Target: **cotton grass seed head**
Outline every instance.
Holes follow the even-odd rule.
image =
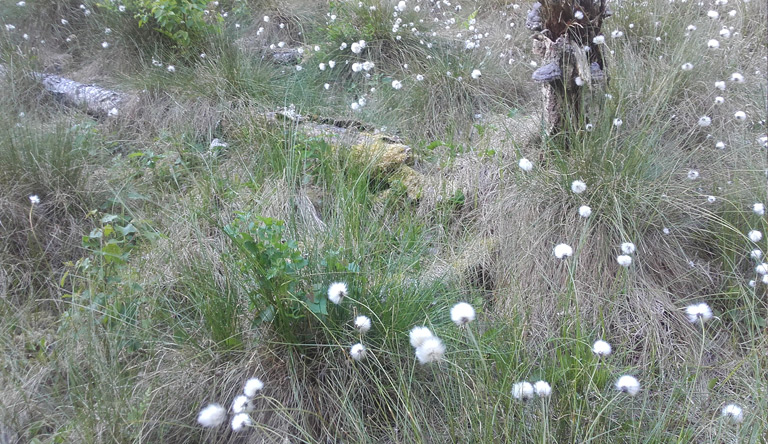
[[[604,357],[610,355],[612,351],[611,345],[607,342],[603,340],[598,340],[593,343],[592,349],[593,353],[600,357]]]
[[[615,385],[616,389],[624,393],[628,393],[629,395],[634,396],[640,391],[640,384],[638,380],[634,377],[629,375],[623,375],[617,380]]]
[[[698,121],[698,125],[701,127],[707,127],[711,125],[711,118],[707,116],[701,116]]]
[[[735,404],[729,404],[722,408],[721,413],[722,417],[732,423],[737,424],[742,423],[744,419],[743,410],[741,407]]]
[[[514,384],[511,391],[513,398],[525,401],[532,398],[534,394],[534,387],[530,383],[526,381],[522,381]]]
[[[636,249],[635,245],[631,242],[623,242],[620,247],[621,251],[625,254],[630,255],[634,253]]]
[[[364,358],[366,354],[366,350],[365,346],[361,343],[358,343],[353,345],[350,349],[350,356],[356,361],[360,361]]]
[[[745,121],[747,116],[746,117],[746,113],[742,111],[738,111],[734,114],[734,118],[738,121]]]
[[[231,427],[234,432],[238,432],[243,430],[252,425],[252,420],[247,413],[239,413],[234,416],[231,421]]]
[[[232,410],[234,414],[243,413],[248,413],[252,411],[254,406],[248,396],[244,395],[240,395],[235,397],[232,404]]]
[[[735,72],[731,74],[730,80],[735,83],[744,83],[745,79],[743,75],[741,73]]]
[[[262,390],[264,386],[263,382],[258,378],[251,378],[246,381],[243,392],[247,397],[252,398],[256,395],[256,393]]]
[[[757,230],[752,230],[748,232],[748,236],[751,241],[756,243],[762,240],[763,236],[761,232]]]
[[[564,259],[571,256],[573,252],[572,248],[566,244],[562,243],[555,246],[553,252],[557,259]]]
[[[342,299],[348,294],[347,285],[342,282],[338,282],[330,284],[328,291],[328,297],[330,301],[337,305],[341,303]]]
[[[760,275],[763,276],[768,276],[768,263],[761,263],[755,267],[755,272]]]
[[[354,323],[354,327],[362,334],[367,333],[371,328],[372,323],[369,317],[362,315],[355,317]]]
[[[576,180],[572,182],[571,187],[572,192],[576,194],[580,194],[584,192],[586,190],[587,186],[583,181],[579,180]]]
[[[474,79],[479,79],[482,75],[480,70],[476,69],[474,69],[471,73],[471,78]]]
[[[527,172],[532,170],[533,166],[532,162],[526,158],[521,158],[518,163],[519,168],[522,170]]]
[[[546,398],[550,396],[552,392],[552,388],[548,382],[541,380],[534,383],[533,386],[535,392],[538,396],[542,398]]]
[[[765,213],[765,207],[763,203],[754,203],[752,207],[752,211],[756,214],[760,216],[764,215]]]
[[[445,346],[439,338],[433,336],[426,339],[416,348],[415,353],[418,360],[422,365],[439,361],[443,358],[445,351]]]
[[[757,261],[761,260],[763,254],[761,250],[759,249],[754,249],[750,252],[750,256],[753,260],[757,260]]]
[[[694,67],[694,65],[690,63],[683,63],[685,64],[681,65],[681,69],[684,71],[691,71]]]
[[[226,419],[228,411],[218,404],[209,404],[198,413],[197,422],[202,426],[207,428],[220,426]]]
[[[409,333],[410,344],[415,348],[419,347],[428,339],[434,336],[428,327],[418,326],[412,328]]]
[[[713,316],[711,308],[705,303],[699,303],[697,304],[693,304],[686,307],[685,311],[689,322],[694,323],[698,322],[700,320],[702,323],[712,318]]]
[[[707,43],[708,48],[711,49],[718,49],[720,46],[720,44],[718,40],[714,39],[710,39]]]
[[[699,175],[699,172],[696,170],[689,170],[687,174],[687,178],[690,180],[694,180],[698,179]]]
[[[393,80],[391,86],[396,90],[398,90],[402,88],[402,84],[401,82],[397,80]]]
[[[583,205],[579,207],[578,212],[580,216],[584,218],[588,218],[592,213],[592,211],[590,207],[586,205]]]
[[[38,195],[30,195],[29,198],[30,202],[32,205],[36,205],[40,203],[40,199]]]
[[[465,302],[461,302],[453,306],[450,311],[451,318],[454,323],[458,326],[463,326],[467,324],[475,319],[475,311],[473,307],[469,304]]]
[[[624,267],[628,267],[632,264],[632,260],[631,256],[627,255],[620,255],[618,256],[617,257],[617,263],[622,266]]]

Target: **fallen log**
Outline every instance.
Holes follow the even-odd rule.
[[[56,75],[37,72],[31,72],[32,77],[41,83],[44,89],[53,94],[55,98],[66,105],[85,110],[89,114],[100,117],[114,117],[118,115],[122,106],[126,105],[133,97],[129,95],[90,84],[85,84]],[[7,75],[7,69],[0,64],[0,76]]]

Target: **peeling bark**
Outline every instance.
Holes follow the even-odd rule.
[[[566,118],[577,122],[582,117],[582,88],[604,87],[606,79],[600,45],[593,42],[594,38],[600,34],[603,20],[611,15],[605,0],[543,0],[534,4],[527,14],[526,27],[535,32],[533,44],[534,53],[542,57],[542,66],[533,73],[532,78],[535,82],[542,84],[542,90],[547,128],[551,135],[564,131]]]

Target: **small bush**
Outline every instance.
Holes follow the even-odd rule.
[[[147,26],[172,40],[175,44],[182,48],[188,48],[201,40],[207,33],[215,32],[222,19],[219,15],[210,15],[215,19],[207,19],[206,9],[209,2],[205,0],[129,0],[123,5],[119,5],[109,2],[100,5],[112,11],[132,14],[137,20],[140,27]],[[125,12],[121,11],[121,7],[125,7]]]

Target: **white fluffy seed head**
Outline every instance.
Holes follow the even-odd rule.
[[[522,381],[514,384],[512,388],[512,396],[516,399],[525,401],[532,398],[534,393],[534,387],[530,383],[526,381]]]
[[[632,396],[635,396],[640,390],[640,384],[638,380],[634,377],[629,375],[623,375],[617,380],[615,385],[616,389],[622,392],[627,393]]]
[[[418,326],[412,328],[409,333],[410,343],[412,347],[417,348],[421,346],[426,340],[434,336],[428,327]]]
[[[583,181],[579,180],[576,180],[572,182],[571,187],[572,192],[576,194],[580,194],[584,192],[586,190],[587,186]]]
[[[262,381],[258,378],[251,378],[246,381],[243,391],[246,397],[253,398],[256,394],[256,393],[263,389],[264,385]]]
[[[761,232],[757,230],[753,230],[749,231],[748,236],[751,241],[756,243],[760,241],[761,240],[763,236]]]
[[[754,203],[752,209],[754,213],[761,216],[765,214],[765,207],[763,203]]]
[[[531,161],[526,158],[521,158],[518,163],[519,168],[522,170],[527,172],[532,170],[533,169],[533,165]]]
[[[445,346],[439,338],[433,336],[423,341],[423,342],[420,346],[416,348],[415,353],[417,358],[422,365],[429,363],[440,361],[443,357],[445,352]]]
[[[635,245],[631,242],[625,242],[621,244],[620,248],[623,254],[630,255],[634,253],[636,249]]]
[[[535,392],[539,397],[544,398],[551,396],[552,389],[549,383],[545,381],[541,380],[534,383],[533,386]]]
[[[354,326],[360,333],[364,334],[368,332],[371,328],[372,323],[369,317],[361,315],[355,318],[354,322]]]
[[[337,305],[341,303],[342,299],[346,296],[348,292],[347,285],[342,282],[335,282],[330,285],[328,291],[328,297],[330,301]]]
[[[350,348],[350,355],[353,359],[357,361],[361,361],[365,357],[366,353],[366,349],[364,345],[361,343],[357,343]]]
[[[462,326],[467,324],[475,319],[475,311],[473,307],[469,304],[465,302],[462,302],[457,304],[452,307],[450,313],[452,321],[458,326]]]
[[[226,419],[227,411],[220,404],[209,404],[198,413],[197,422],[202,426],[207,428],[220,426]]]
[[[711,308],[705,303],[699,303],[690,305],[685,309],[686,315],[690,323],[697,323],[700,319],[702,323],[712,318],[713,316]]]
[[[580,216],[584,218],[588,218],[592,213],[592,211],[590,207],[586,205],[581,205],[583,206],[580,206],[578,211]]]
[[[735,404],[731,404],[724,406],[721,412],[722,416],[732,423],[737,424],[742,423],[744,419],[743,412],[742,408]]]
[[[232,409],[233,413],[237,414],[242,413],[248,413],[252,411],[254,406],[248,396],[244,395],[240,395],[235,397],[232,404]]]
[[[555,246],[553,252],[557,259],[564,259],[571,256],[573,252],[572,248],[568,245],[564,243],[562,243]]]
[[[627,255],[620,255],[618,256],[617,257],[617,263],[622,266],[624,267],[628,267],[632,264],[632,260],[631,256]]]
[[[757,273],[763,276],[768,276],[768,263],[762,263],[758,265],[757,265],[755,269],[756,273]]]
[[[231,427],[234,432],[238,432],[252,425],[252,421],[250,417],[247,413],[239,413],[234,416],[231,421]]]
[[[604,357],[610,355],[612,351],[611,345],[607,342],[603,340],[597,340],[593,345],[592,349],[593,353],[601,357]]]

